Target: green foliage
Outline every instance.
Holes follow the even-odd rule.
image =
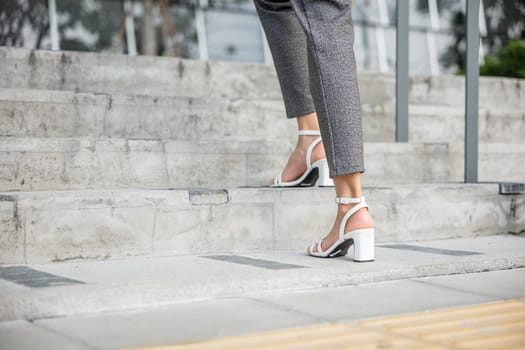
[[[525,78],[525,43],[520,40],[512,40],[502,47],[493,55],[486,57],[484,64],[480,68],[480,75],[493,76],[500,76],[521,78]]]
[[[482,38],[484,46],[489,53],[494,53],[506,43],[512,40],[525,40],[525,0],[510,0],[506,1],[496,0],[484,0],[483,4],[485,12],[485,18],[487,26],[487,34]],[[466,34],[465,29],[465,15],[463,7],[459,1],[455,0],[442,0],[438,2],[438,8],[441,14],[443,9],[447,9],[452,13],[449,17],[450,25],[454,39],[450,44],[447,51],[440,56],[440,62],[446,67],[457,68],[457,74],[463,74],[465,67],[465,38]]]

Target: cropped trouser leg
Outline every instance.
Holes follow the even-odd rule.
[[[275,65],[286,109],[287,117],[292,118],[316,111],[327,157],[331,177],[364,171],[362,129],[359,94],[353,45],[354,35],[351,17],[351,0],[254,0],[259,18],[265,32]]]

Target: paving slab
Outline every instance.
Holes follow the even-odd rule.
[[[213,337],[219,337],[267,330],[269,326],[277,328],[287,328],[320,323],[319,319],[302,313],[279,307],[272,307],[254,300],[233,298],[204,302],[185,303],[175,306],[113,314],[41,320],[35,323],[45,327],[81,340],[99,348],[108,349],[121,349],[144,346],[159,345],[177,342],[188,342]]]
[[[284,308],[316,316],[326,321],[334,322],[344,320],[354,320],[394,314],[421,311],[447,307],[488,302],[497,299],[470,292],[463,292],[437,285],[431,285],[416,282],[417,280],[407,279],[356,285],[347,287],[331,288],[321,292],[317,290],[310,290],[294,293],[263,295],[255,298],[271,305],[278,305]],[[455,280],[456,275],[450,279]]]
[[[483,276],[483,274],[468,274],[464,275],[460,278],[455,278],[452,276],[446,276],[423,278],[418,280],[419,283],[429,284],[468,293],[486,296],[493,298],[503,299],[520,298],[525,294],[525,270],[504,270],[492,272],[491,275],[490,284]]]
[[[490,285],[501,281],[501,271],[425,278],[436,283],[421,282],[420,278],[363,284],[341,287],[327,287],[296,291],[267,291],[254,295],[218,298],[181,303],[175,305],[143,308],[138,310],[111,312],[36,320],[33,324],[46,331],[71,339],[96,349],[127,349],[198,342],[212,339],[286,329],[290,331],[311,325],[317,327],[352,324],[356,320],[375,322],[376,318],[423,312],[428,315],[437,310],[446,310],[454,307],[489,303],[501,300],[498,296],[486,296],[466,291],[459,291],[452,287],[437,285],[444,280],[453,280],[460,284],[475,279]],[[513,276],[518,281],[525,270],[518,269],[504,272],[509,280]],[[513,298],[524,297],[523,281],[515,288]],[[52,349],[53,344],[42,337],[39,349]]]
[[[84,341],[77,339],[72,339],[71,337],[35,324],[31,322],[23,321],[15,321],[11,322],[4,322],[0,323],[0,350],[13,350],[56,349],[87,350],[96,348],[88,345]]]
[[[354,263],[351,255],[340,259],[324,259],[312,258],[301,252],[290,252],[224,255],[220,260],[217,255],[141,258],[101,261],[92,261],[29,265],[32,269],[56,276],[63,280],[72,280],[82,282],[37,288],[26,283],[24,288],[10,288],[8,283],[2,286],[0,305],[0,320],[35,319],[139,308],[151,306],[168,305],[191,301],[230,297],[255,296],[270,292],[301,290],[326,287],[352,286],[367,283],[424,277],[449,275],[525,267],[525,237],[496,236],[489,241],[510,240],[515,249],[509,250],[500,249],[508,243],[488,245],[483,252],[476,252],[471,249],[477,238],[463,239],[463,245],[455,244],[453,250],[470,251],[472,255],[443,254],[444,248],[440,246],[440,252],[392,249],[378,245],[376,249],[376,261],[372,263]],[[419,244],[428,248],[436,248],[440,241],[427,241]],[[426,287],[414,284],[414,288],[424,289]],[[479,297],[488,297],[480,293]]]
[[[181,344],[173,344],[161,347],[141,347],[136,350],[177,350],[232,349],[289,350],[293,349],[310,350],[341,348],[350,349],[430,349],[434,350],[463,349],[482,350],[503,349],[523,349],[525,342],[525,300],[515,300],[503,301],[424,312],[343,323],[334,323],[275,330],[245,335],[241,335]]]

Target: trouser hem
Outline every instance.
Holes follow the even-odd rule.
[[[357,173],[363,173],[365,172],[365,168],[361,166],[355,166],[357,167],[341,168],[337,169],[334,171],[330,170],[329,173],[329,177],[332,178],[336,176],[340,176],[345,175]]]
[[[304,110],[295,111],[291,112],[287,112],[286,115],[287,119],[293,119],[307,115],[317,112],[316,111],[315,109],[306,109]]]

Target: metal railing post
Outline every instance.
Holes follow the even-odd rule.
[[[48,8],[49,22],[50,30],[51,50],[60,50],[60,42],[58,26],[57,13],[56,4],[56,0],[48,0]]]
[[[397,26],[396,33],[396,125],[395,136],[396,142],[408,142],[409,137],[408,132],[408,96],[409,74],[409,1],[398,0],[396,7]]]
[[[133,4],[132,0],[125,0],[124,4],[125,24],[126,41],[127,43],[128,55],[133,56],[137,56],[137,49],[135,33],[135,29],[133,15]]]
[[[467,17],[466,26],[466,45],[467,43],[466,58],[465,91],[465,140],[464,151],[465,155],[464,166],[464,179],[465,183],[476,183],[478,180],[478,114],[479,92],[479,50],[480,42],[479,19],[480,0],[467,0],[466,17]]]
[[[208,0],[199,0],[196,7],[195,12],[195,23],[197,31],[197,38],[199,53],[199,60],[208,60],[209,58],[207,38],[205,16],[204,12],[208,5]]]

